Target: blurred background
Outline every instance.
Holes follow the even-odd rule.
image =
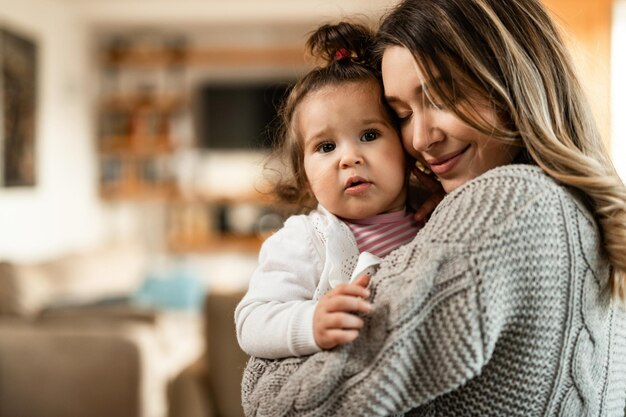
[[[393,0],[296,1],[292,0],[24,0],[19,2],[0,0],[0,309],[0,416],[117,416],[240,416],[239,384],[246,357],[237,349],[232,313],[246,286],[263,239],[282,224],[286,212],[265,194],[263,161],[267,153],[275,107],[289,84],[313,65],[303,48],[308,33],[320,24],[351,16],[374,27]],[[544,0],[563,30],[618,171],[626,179],[626,0]]]

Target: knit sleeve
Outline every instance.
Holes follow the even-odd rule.
[[[295,358],[283,361],[251,360],[244,374],[242,389],[244,410],[248,416],[338,416],[353,415],[386,416],[409,411],[456,389],[478,375],[489,360],[507,320],[507,313],[521,297],[505,296],[514,277],[506,276],[504,265],[509,265],[523,255],[511,250],[519,239],[516,231],[543,214],[537,211],[537,201],[543,207],[551,207],[549,187],[535,187],[532,181],[515,183],[509,175],[488,177],[448,196],[433,215],[433,219],[412,243],[393,253],[385,260],[372,282],[373,312],[368,315],[360,336],[354,343],[305,358]],[[512,173],[523,179],[526,173]]]
[[[315,342],[313,334],[313,315],[316,303],[312,299],[320,277],[322,266],[319,250],[312,238],[311,227],[305,216],[295,216],[288,219],[283,228],[278,231],[264,242],[259,255],[259,264],[251,278],[248,291],[235,310],[235,319],[238,341],[243,350],[251,356],[273,359],[311,354],[321,350]]]

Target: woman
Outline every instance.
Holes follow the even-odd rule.
[[[303,359],[291,359],[280,362],[251,360],[243,377],[243,404],[247,415],[382,416],[406,413],[413,415],[577,416],[582,415],[625,416],[626,407],[626,192],[604,150],[562,41],[541,3],[535,0],[404,0],[384,19],[378,37],[385,96],[397,115],[406,149],[436,174],[448,194],[413,241],[392,253],[372,280],[370,301],[374,306],[356,342]]]

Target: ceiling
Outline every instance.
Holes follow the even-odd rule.
[[[357,15],[363,19],[375,20],[398,0],[225,0],[58,0],[75,9],[87,23],[98,26],[151,24],[194,25],[221,24],[253,25],[274,24],[319,24],[320,22]]]

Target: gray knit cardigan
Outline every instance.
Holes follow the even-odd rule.
[[[510,165],[492,170],[447,195],[415,240],[387,256],[371,285],[374,311],[366,316],[366,324],[359,338],[351,344],[303,358],[291,358],[280,361],[250,359],[242,383],[243,406],[247,416],[385,416],[405,413],[417,416],[625,416],[626,399],[626,314],[622,306],[610,301],[606,286],[610,268],[602,250],[598,226],[579,198],[544,174],[539,168],[526,165]]]

